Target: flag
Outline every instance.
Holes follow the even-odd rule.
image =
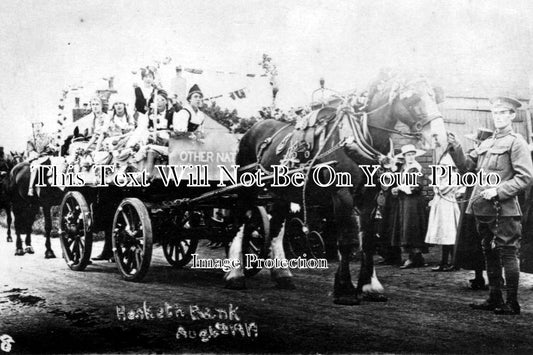
[[[244,89],[240,89],[240,90],[235,91],[235,95],[240,99],[242,99],[246,97],[246,95],[244,91]]]

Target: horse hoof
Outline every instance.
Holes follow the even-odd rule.
[[[344,295],[334,296],[333,302],[334,304],[345,305],[360,305],[361,301],[361,298],[356,295],[351,294],[353,295]]]
[[[28,246],[25,248],[25,252],[29,254],[34,254],[34,250],[32,246]]]
[[[51,250],[47,250],[45,253],[45,259],[49,259],[56,258],[56,257],[53,251]]]
[[[277,289],[293,290],[297,288],[296,287],[293,282],[292,278],[288,277],[284,277],[276,279],[275,280]]]
[[[15,256],[23,256],[25,253],[23,249],[21,248],[17,249],[16,248]]]
[[[364,293],[362,299],[364,300],[362,301],[373,302],[387,302],[388,300],[388,298],[384,295],[380,293],[374,293]]]
[[[228,289],[237,290],[241,290],[246,289],[245,281],[244,277],[239,277],[241,278],[227,279],[226,281],[225,288]]]
[[[12,237],[8,236],[7,238],[7,242],[9,243],[13,242]]]

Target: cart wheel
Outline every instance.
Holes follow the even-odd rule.
[[[151,222],[148,211],[142,201],[136,198],[126,198],[119,205],[114,215],[113,224],[112,242],[115,259],[123,278],[128,281],[140,281],[145,275],[150,265],[152,253],[152,245],[153,239]]]
[[[270,245],[270,223],[268,215],[265,208],[261,206],[257,206],[248,211],[248,219],[245,225],[243,241],[243,251],[245,262],[246,262],[246,254],[254,254],[261,258],[267,258]],[[249,265],[253,268],[244,268],[244,273],[246,277],[250,277],[262,270],[256,264]]]
[[[304,223],[300,218],[294,217],[289,222],[284,236],[285,248],[290,258],[297,258],[299,257],[304,258],[308,258],[308,250],[307,237],[303,231]]]
[[[76,271],[83,271],[90,262],[92,247],[92,216],[84,196],[79,191],[70,191],[64,197],[60,207],[60,225],[59,234],[64,258],[69,268]]]
[[[187,265],[191,260],[193,255],[196,251],[198,244],[198,239],[179,239],[175,238],[169,240],[162,243],[164,255],[169,264],[177,268],[181,268]]]
[[[320,233],[316,231],[313,231],[309,233],[308,238],[309,246],[311,257],[317,259],[326,257],[326,253],[325,244],[323,239]]]

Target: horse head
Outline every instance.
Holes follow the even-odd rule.
[[[447,147],[447,135],[443,117],[438,107],[439,103],[443,101],[443,93],[441,89],[432,87],[428,79],[418,74],[406,73],[389,73],[382,72],[377,80],[371,84],[369,92],[368,105],[369,126],[375,130],[381,128],[392,132],[398,120],[403,123],[411,130],[404,135],[415,137],[419,140],[420,149],[434,149],[442,151]]]

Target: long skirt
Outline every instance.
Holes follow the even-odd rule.
[[[427,227],[427,221],[425,203],[424,198],[419,194],[415,194],[409,195],[401,193],[398,197],[398,207],[395,212],[395,216],[392,229],[393,233],[391,246],[396,246],[414,248],[422,248],[427,249],[427,245],[424,243]]]
[[[448,200],[439,195],[435,195],[434,199],[431,202],[431,207],[428,224],[428,228],[425,240],[425,243],[439,245],[454,245],[456,241],[457,229],[460,216],[460,209],[455,199],[451,200]]]

